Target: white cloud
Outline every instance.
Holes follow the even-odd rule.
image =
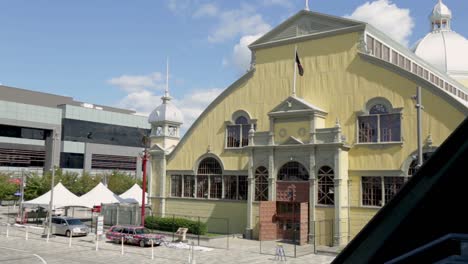
[[[218,88],[211,88],[207,89],[198,89],[194,90],[187,94],[181,99],[174,99],[173,103],[181,110],[184,116],[184,123],[182,127],[184,130],[188,129],[204,110],[223,90]]]
[[[146,88],[161,89],[164,87],[163,79],[163,75],[159,72],[155,72],[147,75],[122,75],[118,77],[112,78],[107,81],[107,83],[116,86],[129,93],[141,91]]]
[[[294,6],[291,0],[263,0],[262,3],[263,5],[268,6],[280,6],[288,8],[292,8]]]
[[[184,123],[181,130],[186,131],[193,123],[203,111],[222,91],[222,89],[214,88],[207,89],[196,89],[186,94],[181,98],[174,98],[171,102],[180,109],[184,117]],[[144,89],[143,90],[131,92],[117,103],[117,107],[120,107],[133,110],[141,115],[148,116],[154,109],[156,107],[161,104],[161,96],[157,95],[152,91]]]
[[[148,116],[155,107],[161,103],[160,96],[155,95],[152,91],[146,90],[137,91],[131,92],[117,103],[117,106],[120,107],[133,110],[142,115]]]
[[[191,0],[168,0],[168,7],[172,12],[176,13],[180,13],[186,10],[190,7],[191,3]]]
[[[219,11],[217,6],[216,6],[213,4],[208,3],[203,5],[194,12],[193,17],[196,18],[205,17],[207,16],[212,17],[217,15]]]
[[[235,36],[251,35],[255,35],[260,33],[264,33],[270,30],[271,26],[263,20],[263,17],[259,14],[255,13],[255,9],[251,6],[247,5],[243,5],[240,9],[232,10],[223,12],[219,14],[219,23],[214,31],[208,38],[209,42],[217,43],[225,41],[237,37]]]
[[[250,68],[251,56],[251,52],[248,46],[263,35],[263,33],[260,34],[243,36],[238,43],[234,46],[232,56],[230,60],[227,63],[228,65],[232,65],[238,70],[242,73],[246,71]],[[226,62],[224,61],[223,62],[224,65]]]
[[[367,2],[357,8],[351,15],[347,15],[346,17],[357,20],[367,22],[379,29],[397,41],[407,46],[408,46],[410,37],[414,26],[414,22],[409,9],[400,8],[390,0],[379,0],[371,2]]]

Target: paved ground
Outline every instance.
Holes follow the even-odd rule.
[[[10,226],[8,230],[8,237],[6,237],[6,225],[0,225],[0,263],[22,263],[39,264],[68,263],[72,264],[81,263],[188,263],[189,257],[189,250],[176,248],[165,246],[154,247],[154,260],[151,259],[152,248],[141,248],[137,246],[125,245],[123,256],[121,252],[121,245],[104,241],[99,241],[99,251],[95,250],[96,246],[93,235],[73,238],[71,247],[69,247],[69,238],[62,236],[56,236],[47,241],[41,237],[43,230],[36,227],[28,227],[28,240],[26,240],[26,227]],[[227,237],[208,241],[200,241],[200,245],[211,251],[194,251],[196,263],[246,263],[250,264],[257,263],[281,263],[276,261],[274,256],[276,243],[262,243],[261,248],[258,241],[247,240],[239,238],[230,237],[228,242]],[[286,263],[330,263],[335,256],[308,254],[312,252],[310,247],[297,247],[296,251],[298,258],[287,257]],[[289,257],[294,254],[294,246],[284,244],[286,253]],[[5,219],[0,216],[0,224],[5,223]]]

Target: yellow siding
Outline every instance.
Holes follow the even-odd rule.
[[[408,78],[366,61],[357,52],[357,44],[360,38],[360,33],[350,33],[341,35],[307,41],[297,44],[305,72],[304,76],[297,78],[297,95],[312,104],[328,112],[323,123],[324,127],[334,127],[336,119],[340,120],[342,131],[351,147],[347,158],[343,156],[342,163],[349,168],[338,168],[344,176],[348,171],[371,170],[400,170],[404,162],[416,149],[416,111],[412,97],[418,84]],[[248,152],[244,150],[225,150],[225,121],[230,120],[233,112],[244,109],[253,119],[257,119],[257,131],[268,131],[270,124],[268,113],[291,94],[293,74],[293,56],[294,44],[277,47],[267,48],[256,51],[256,70],[251,77],[231,90],[228,96],[217,101],[216,105],[199,119],[168,159],[167,170],[192,170],[200,157],[210,151],[221,158],[225,170],[240,170],[247,171]],[[358,112],[363,110],[366,103],[374,97],[382,97],[388,99],[395,108],[402,108],[402,144],[372,145],[358,145],[356,121]],[[453,101],[446,99],[423,87],[422,95],[424,108],[423,117],[423,138],[431,135],[434,146],[439,146],[462,121],[466,114],[455,107]],[[231,218],[231,232],[243,233],[246,226],[247,203],[181,199],[168,199],[167,204],[167,214],[192,215],[216,218]],[[350,199],[351,207],[349,215],[351,221],[340,223],[342,231],[347,233],[349,224],[351,237],[355,236],[358,232],[379,209],[360,207],[360,175],[349,175],[350,183],[350,197],[343,197],[343,206],[347,206],[347,199]],[[319,244],[329,245],[333,238],[333,229],[334,209],[318,207],[316,211],[316,231]],[[307,142],[308,132],[304,138],[296,132],[303,127],[308,131],[309,124],[306,120],[276,124],[274,130],[276,143],[283,142],[291,135]],[[254,234],[258,236],[258,205],[254,204],[253,214]],[[220,232],[226,228],[221,224],[213,222],[212,227]],[[283,137],[278,136],[280,128],[286,128],[288,133]],[[159,180],[154,178],[153,190],[158,190]],[[342,212],[344,218],[348,215],[348,210]]]
[[[322,245],[331,246],[333,243],[333,236],[334,214],[334,208],[320,207],[316,207],[316,217],[315,228],[316,242],[318,245]]]
[[[350,174],[349,179],[351,182],[349,189],[350,195],[349,200],[350,198],[350,206],[353,207],[357,207],[361,205],[361,198],[360,194],[361,190],[361,185],[360,176],[351,176]]]
[[[416,148],[415,132],[416,128],[416,111],[411,97],[415,92],[416,83],[407,78],[365,61],[357,53],[357,45],[360,36],[357,32],[304,42],[298,44],[305,75],[297,79],[297,96],[329,112],[325,122],[325,127],[333,127],[337,118],[341,121],[343,133],[350,144],[356,144],[356,112],[362,110],[369,99],[376,97],[385,97],[396,107],[403,107],[403,145],[380,146],[354,146],[349,153],[349,169],[354,170],[360,169],[371,170],[399,169],[404,161]],[[293,71],[292,51],[294,44],[258,50],[256,54],[257,59],[256,70],[252,77],[237,87],[197,122],[186,140],[178,149],[168,163],[168,170],[191,169],[199,157],[207,152],[208,146],[214,154],[221,156],[226,170],[247,170],[247,152],[225,151],[225,121],[230,120],[233,112],[242,109],[250,113],[252,118],[257,118],[257,131],[267,131],[269,127],[268,112],[291,94]],[[451,103],[423,88],[423,102],[425,109],[423,116],[423,134],[425,138],[431,134],[435,146],[440,145],[464,118],[464,114],[455,108]]]
[[[458,81],[466,87],[468,88],[468,79],[458,79]]]
[[[351,208],[350,213],[350,223],[351,235],[350,239],[354,239],[352,238],[357,235],[361,230],[378,211],[380,209],[374,208],[366,208],[360,207],[362,208]]]
[[[255,202],[252,204],[252,208],[253,234],[252,234],[254,239],[258,239],[259,237],[260,220],[259,217],[259,202]]]
[[[228,224],[227,218],[229,220],[229,233],[242,233],[245,231],[247,206],[246,202],[235,202],[208,200],[174,199],[169,198],[166,202],[166,216],[170,216],[174,215],[177,217],[191,218],[196,220],[199,215],[201,217],[199,221],[207,222],[208,226],[208,232],[226,234],[228,230],[227,228]]]

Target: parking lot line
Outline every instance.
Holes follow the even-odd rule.
[[[40,256],[36,254],[34,254],[30,252],[26,251],[13,248],[6,247],[0,246],[0,248],[5,249],[6,249],[14,251],[28,253],[36,257],[40,260],[43,262],[41,263],[47,264],[47,262]]]

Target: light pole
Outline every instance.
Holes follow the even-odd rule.
[[[53,131],[52,141],[51,156],[52,164],[54,164],[52,167],[51,183],[50,198],[48,214],[48,221],[47,232],[46,236],[48,240],[51,235],[51,220],[52,216],[53,200],[54,188],[55,184],[54,183],[55,175],[55,171],[56,167],[54,163],[54,159],[53,159],[55,148],[55,142],[57,138],[57,132]]]
[[[23,211],[24,193],[25,181],[24,172],[24,168],[22,171],[22,175],[20,189],[20,209],[19,207],[20,212],[19,217],[20,215],[20,223],[23,224]]]
[[[422,166],[423,162],[423,158],[422,139],[422,121],[421,112],[424,108],[422,104],[421,88],[419,85],[417,88],[417,94],[412,98],[416,100],[416,104],[415,106],[417,110],[417,138],[418,144],[417,148],[418,156],[417,169],[418,169]]]
[[[147,166],[148,154],[147,150],[148,144],[148,137],[145,135],[143,135],[142,141],[144,145],[144,150],[142,160],[143,171],[142,182],[142,197],[141,216],[141,224],[144,228],[145,222],[145,208],[146,192],[147,170],[146,172]]]

